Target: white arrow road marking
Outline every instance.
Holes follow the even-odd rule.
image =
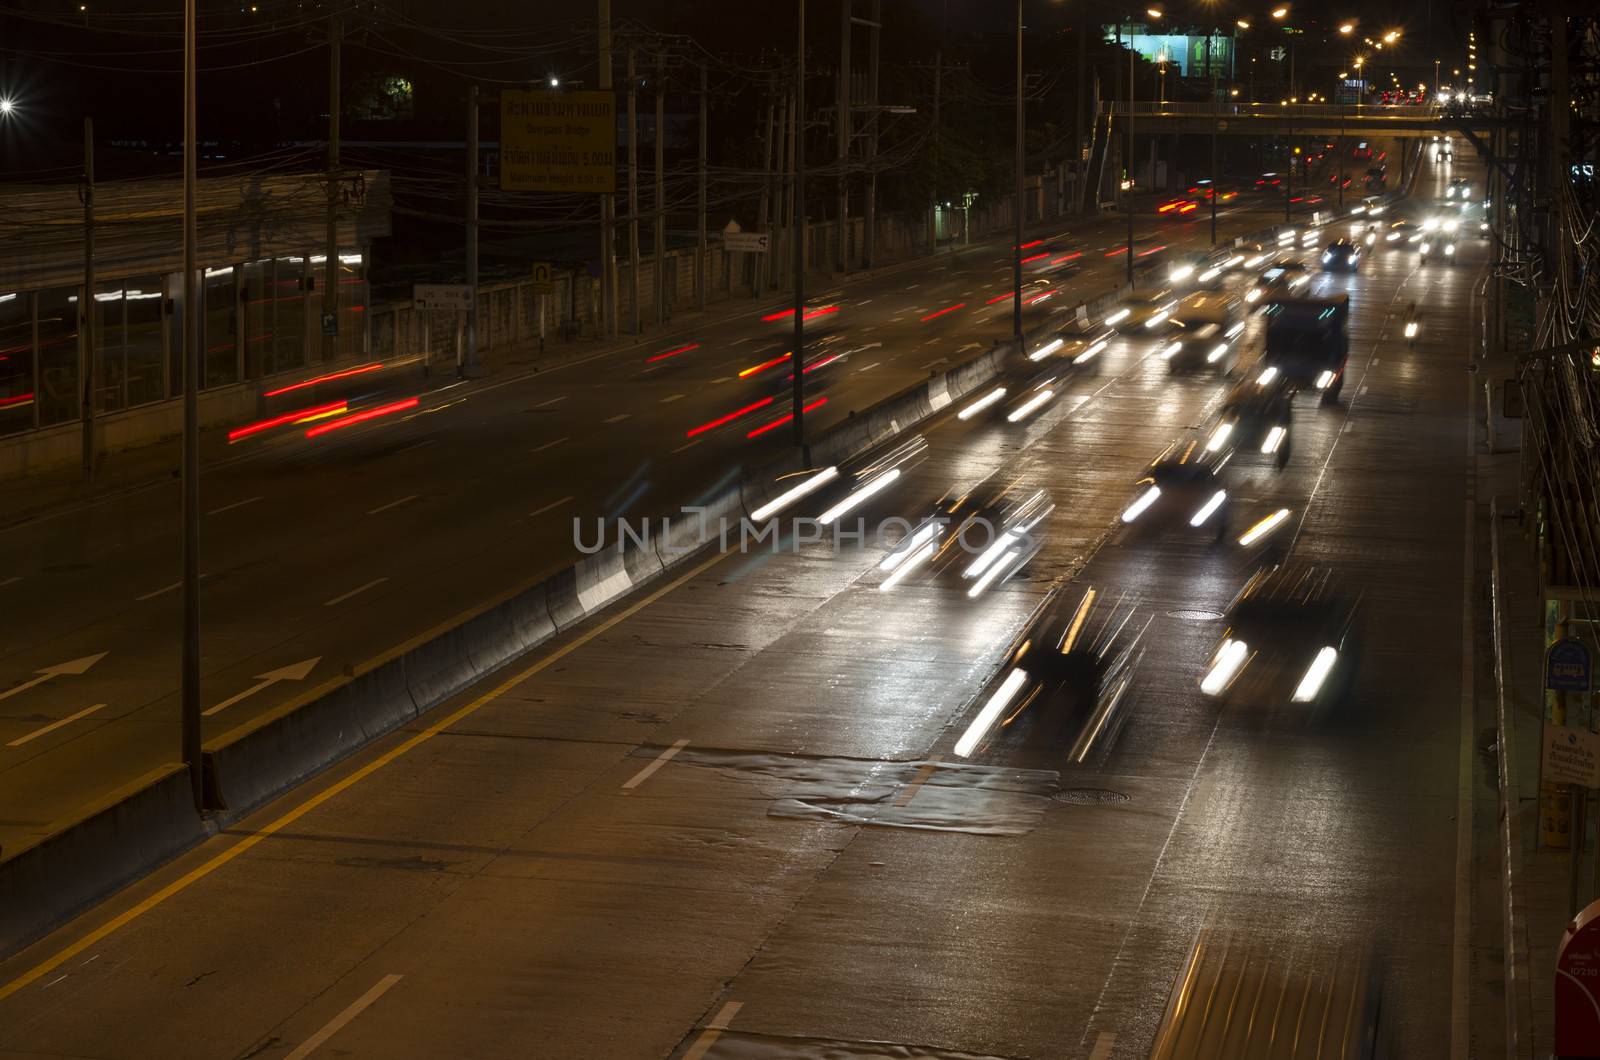
[[[102,652],[36,670],[34,678],[0,693],[0,700],[6,699],[43,683],[56,676],[81,675],[103,658],[108,653]]]
[[[248,697],[278,682],[303,680],[320,661],[320,657],[314,657],[309,659],[256,675],[256,684],[203,711],[203,716],[212,716]]]
[[[86,708],[67,717],[51,723],[6,743],[6,747],[19,747],[37,738],[90,715],[104,708],[107,704],[99,703]]]

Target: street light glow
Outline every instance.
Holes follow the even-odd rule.
[[[1339,26],[1339,33],[1346,35],[1353,33],[1355,27],[1353,23],[1345,23]]]
[[[1288,7],[1278,7],[1271,11],[1271,18],[1279,20],[1285,18],[1288,12]]]
[[[548,86],[553,89],[560,87],[560,78],[556,75],[551,74],[548,78]]]
[[[1236,21],[1237,27],[1241,30],[1250,30],[1250,22],[1246,20],[1241,19]]]
[[[14,109],[15,105],[13,101],[10,97],[0,97],[0,117],[6,117],[11,115]]]
[[[1159,20],[1163,17],[1163,13],[1159,8],[1147,8],[1147,15],[1154,20]]]

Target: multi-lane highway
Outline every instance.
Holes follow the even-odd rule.
[[[736,310],[726,320],[619,346],[548,371],[461,385],[426,384],[414,366],[385,367],[278,395],[249,427],[349,399],[352,411],[418,399],[416,406],[323,434],[333,417],[275,424],[229,443],[226,431],[207,436],[202,501],[203,707],[208,741],[363,664],[575,559],[572,518],[659,516],[675,512],[790,447],[787,321],[777,301]],[[167,468],[145,480],[121,480],[114,460],[109,484],[91,498],[41,506],[23,483],[9,484],[0,603],[6,615],[0,661],[0,851],[14,852],[177,754],[179,580],[178,489]],[[819,430],[1010,335],[1010,241],[973,247],[914,268],[888,271],[819,294],[810,326],[822,337],[810,356],[808,423]],[[1123,276],[1124,221],[1110,217],[1029,237],[1026,322],[1033,328],[1057,309],[1116,288]],[[1142,220],[1137,252],[1149,262],[1168,252],[1209,247],[1209,219],[1161,220],[1153,210]],[[1255,200],[1220,211],[1224,239],[1271,223],[1279,203]],[[122,463],[147,469],[160,455],[134,454]]]
[[[1148,460],[1217,407],[1225,387],[1210,374],[1170,374],[1149,336],[1122,337],[1032,417],[1010,423],[1001,406],[962,420],[953,407],[924,430],[928,450],[862,512],[917,518],[953,489],[1045,491],[1057,505],[1024,575],[973,599],[959,578],[923,572],[883,592],[882,551],[813,545],[713,556],[533,653],[502,680],[462,695],[0,966],[0,1051],[77,1057],[216,1056],[1136,1057],[1148,1054],[1170,992],[1201,929],[1301,974],[1369,947],[1381,976],[1383,1032],[1398,1056],[1467,1056],[1472,620],[1469,361],[1484,244],[1465,238],[1458,265],[1421,264],[1414,250],[1379,246],[1356,274],[1315,274],[1313,288],[1351,297],[1349,375],[1337,404],[1296,398],[1293,456],[1285,470],[1243,456],[1225,468],[1237,533],[1253,515],[1288,508],[1289,559],[1325,567],[1361,600],[1364,653],[1351,696],[1326,715],[1203,698],[1197,686],[1224,610],[1261,556],[1208,532],[1131,535],[1120,517]],[[1034,714],[968,739],[1015,640],[1039,607],[1070,606],[1088,590],[1130,602],[1148,629],[1121,728],[1080,765],[1068,761],[1058,732],[1073,720]],[[1457,167],[1424,169],[1408,214],[1424,216]],[[1410,302],[1425,313],[1414,344],[1400,334]]]

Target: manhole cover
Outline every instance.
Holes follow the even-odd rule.
[[[1088,788],[1060,789],[1051,796],[1055,801],[1070,805],[1089,805],[1120,804],[1130,802],[1130,796],[1124,793],[1108,789]]]
[[[1209,610],[1197,609],[1180,609],[1166,612],[1168,617],[1196,621],[1210,621],[1219,619],[1223,617],[1221,613]]]

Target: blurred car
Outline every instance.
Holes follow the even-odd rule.
[[[1015,576],[1038,553],[1043,543],[1041,523],[1055,508],[1049,494],[1042,490],[1022,491],[1010,487],[993,494],[984,494],[981,486],[971,491],[951,492],[937,502],[935,510],[894,546],[877,566],[885,576],[878,585],[881,592],[891,591],[914,573],[925,569],[931,576],[964,585],[970,599]]]
[[[1402,218],[1391,221],[1384,233],[1384,242],[1390,244],[1399,244],[1403,246],[1420,242],[1422,233],[1417,226]]]
[[[1228,497],[1219,475],[1230,455],[1207,450],[1197,434],[1177,441],[1156,458],[1134,486],[1130,502],[1125,507],[1120,518],[1125,529],[1158,531],[1177,526],[1212,533],[1219,542],[1226,536],[1229,516]]]
[[[1362,252],[1359,244],[1347,238],[1339,238],[1329,243],[1322,254],[1321,262],[1324,271],[1341,271],[1354,272],[1358,271]]]
[[[1445,198],[1450,199],[1458,199],[1466,201],[1471,199],[1471,184],[1466,178],[1456,178],[1445,188]]]
[[[1297,565],[1264,568],[1251,577],[1224,614],[1225,627],[1200,678],[1200,691],[1208,697],[1274,705],[1289,703],[1311,711],[1338,702],[1351,688],[1360,654],[1357,632],[1359,597],[1339,590],[1329,569]]]
[[[1244,326],[1241,321],[1227,330],[1215,323],[1203,323],[1180,331],[1163,339],[1158,355],[1167,363],[1170,373],[1206,368],[1222,375],[1231,371],[1237,359],[1235,339]]]
[[[1342,390],[1349,354],[1349,294],[1339,293],[1329,296],[1290,296],[1276,299],[1262,307],[1266,322],[1262,354],[1259,363],[1262,368],[1274,367],[1285,376],[1292,388],[1320,390],[1324,403],[1334,402]]]
[[[1101,338],[1106,339],[1108,345],[1111,334],[1099,326],[1073,317],[1054,330],[1053,334],[1048,331],[1036,341],[1027,354],[1029,360],[1035,362],[1061,360],[1071,364],[1083,364],[1093,360],[1104,348],[1104,344],[1086,356],[1082,355]]]
[[[1153,288],[1133,293],[1125,299],[1120,308],[1107,316],[1103,323],[1120,331],[1154,330],[1166,323],[1169,314],[1177,302],[1169,288]]]
[[[1436,236],[1424,236],[1418,245],[1420,262],[1454,265],[1456,256],[1456,244],[1453,236],[1440,235]]]
[[[1269,302],[1277,298],[1300,292],[1309,282],[1311,273],[1303,262],[1292,260],[1281,260],[1263,271],[1255,283],[1246,291],[1245,298],[1247,303]]]
[[[1108,751],[1129,712],[1136,673],[1143,657],[1150,618],[1140,620],[1137,609],[1127,596],[1112,598],[1091,586],[1071,609],[1057,609],[1052,601],[1011,646],[1000,679],[955,746],[954,754],[967,759],[994,738],[1013,735],[1054,748],[1066,745],[1068,761],[1081,764]]]
[[[1199,203],[1186,198],[1179,198],[1166,201],[1157,206],[1157,214],[1172,217],[1188,215],[1198,211]]]
[[[1230,390],[1206,435],[1205,449],[1223,456],[1258,452],[1273,458],[1279,471],[1287,465],[1291,450],[1291,424],[1293,389],[1289,380],[1277,367],[1268,365],[1250,379],[1240,382]]]

